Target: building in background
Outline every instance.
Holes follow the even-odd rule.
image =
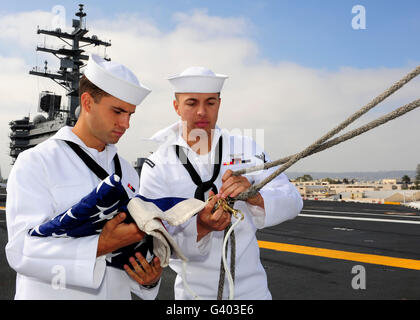
[[[323,180],[317,180],[302,182],[296,181],[292,181],[300,193],[303,199],[314,200],[337,201],[348,201],[383,204],[405,204],[420,201],[420,190],[403,190],[403,184],[396,179],[384,179],[379,181],[365,182],[357,182],[349,184],[339,183],[333,183]],[[413,185],[408,185],[408,189]]]

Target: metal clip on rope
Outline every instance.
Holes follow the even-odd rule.
[[[220,207],[218,206],[222,206],[223,210],[228,212],[233,215],[236,219],[244,220],[244,214],[240,211],[242,210],[235,209],[230,205],[229,204],[228,200],[224,199],[219,199],[216,203],[212,211],[213,213]],[[208,202],[210,202],[214,196],[210,196],[208,199]]]

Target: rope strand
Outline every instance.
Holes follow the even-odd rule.
[[[311,152],[308,156],[319,152],[351,139],[368,131],[397,118],[419,107],[420,107],[420,98],[391,112],[379,118],[372,121],[367,124],[326,142]],[[257,166],[241,169],[233,172],[234,176],[246,174],[257,171],[269,169],[276,166],[283,164],[290,160],[295,154],[290,156],[286,157],[270,162],[265,163]]]
[[[317,149],[325,150],[326,148],[322,149],[323,144],[329,139],[345,128],[398,90],[414,78],[420,74],[420,66],[419,66],[393,85],[387,90],[378,96],[369,103],[356,112],[340,124],[328,132],[323,136],[310,145],[302,151],[289,157],[287,161],[278,169],[258,184],[252,186],[247,190],[243,192],[231,200],[235,201],[240,200],[245,200],[256,195],[260,189],[299,160],[316,152]],[[400,108],[389,114],[388,113],[389,119],[385,121],[383,117],[379,118],[371,123],[372,128],[380,125],[418,107],[418,99],[410,104]],[[369,130],[369,128],[365,126],[352,131],[355,135],[353,137]],[[264,166],[256,166],[259,168],[252,171],[264,169]],[[346,140],[340,141],[336,140],[334,145],[342,142]],[[365,131],[356,131],[362,128],[368,129]],[[348,141],[351,137],[346,135],[341,136],[346,136]],[[238,171],[233,173],[238,176]]]

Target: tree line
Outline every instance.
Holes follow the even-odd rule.
[[[416,175],[413,182],[414,184],[414,186],[410,187],[410,189],[419,190],[420,190],[420,164],[418,164],[416,170]],[[401,180],[403,184],[403,189],[408,189],[408,185],[411,184],[411,179],[409,176],[405,175],[401,178]]]
[[[325,181],[331,184],[353,184],[357,181],[354,179],[350,180],[346,178],[341,179],[343,180],[337,179],[328,178],[324,178],[320,181]],[[410,189],[419,190],[420,190],[420,164],[418,164],[416,170],[416,175],[413,182],[415,186],[411,186]],[[408,175],[404,175],[401,179],[401,181],[403,185],[402,189],[409,189],[408,185],[412,183],[411,179]],[[314,180],[312,176],[308,174],[304,175],[296,178],[295,181],[300,182],[305,182],[312,181]]]

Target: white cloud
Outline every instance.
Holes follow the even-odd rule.
[[[0,96],[5,97],[1,110],[2,114],[8,113],[6,114],[21,112],[27,107],[33,105],[33,94],[36,93],[36,88],[34,88],[34,78],[27,76],[29,67],[22,58],[18,58],[0,57],[0,64],[2,67],[0,74],[0,83],[2,84],[0,87]],[[5,102],[15,107],[7,108]]]
[[[36,36],[37,28],[44,29],[46,28],[51,29],[53,15],[51,12],[37,11],[31,12],[24,12],[7,15],[0,17],[0,24],[2,27],[2,31],[0,35],[0,39],[13,42],[16,45],[22,49],[33,50],[37,43],[38,37]]]
[[[244,36],[252,30],[251,25],[247,22],[245,18],[237,17],[224,18],[215,16],[209,16],[206,9],[197,10],[190,13],[180,12],[173,14],[173,19],[177,24],[177,28],[191,33],[192,36],[206,40],[210,37],[226,37],[227,35],[234,36]]]
[[[359,69],[346,67],[336,71],[311,69],[289,61],[272,62],[260,56],[257,43],[246,35],[254,28],[244,18],[225,18],[209,16],[206,11],[200,10],[189,13],[174,13],[175,29],[165,33],[151,21],[146,21],[135,14],[123,15],[108,23],[101,21],[88,21],[89,30],[104,40],[112,39],[112,46],[106,50],[114,61],[119,61],[132,68],[142,82],[154,90],[138,109],[132,119],[131,128],[119,144],[120,154],[131,161],[148,154],[151,145],[140,140],[177,120],[176,114],[172,110],[172,91],[169,84],[165,79],[191,65],[205,65],[217,72],[229,75],[222,96],[222,107],[219,117],[219,125],[231,129],[264,129],[265,138],[264,145],[271,158],[278,158],[300,151],[383,91],[409,71],[412,66],[390,69]],[[420,150],[415,147],[419,137],[416,118],[420,114],[418,110],[405,117],[335,148],[304,160],[293,166],[290,170],[323,171],[349,171],[405,169],[413,169],[420,160]],[[34,96],[32,92],[25,92],[26,97],[21,97],[18,84],[28,81],[27,64],[17,58],[10,63],[10,68],[0,74],[1,81],[12,75],[16,79],[9,83],[7,90],[13,98],[8,105],[1,108],[1,114],[7,113],[8,108],[22,110],[22,105],[31,103]],[[418,98],[418,79],[399,92],[358,121],[352,128],[360,125],[399,106]],[[11,158],[4,156],[9,150],[0,150],[0,163],[4,172]],[[16,24],[21,26],[32,13],[23,13],[13,18]]]

